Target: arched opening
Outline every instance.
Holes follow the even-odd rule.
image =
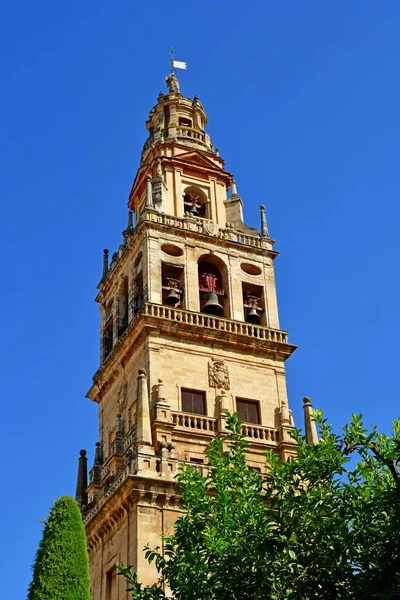
[[[103,359],[105,360],[110,353],[113,347],[113,331],[114,327],[113,316],[113,306],[114,300],[112,299],[106,303],[104,312],[105,314],[104,320],[103,335]]]
[[[134,312],[137,313],[143,305],[143,275],[140,271],[137,275],[134,286],[134,301],[133,299]]]
[[[209,202],[207,196],[204,191],[200,188],[196,186],[189,186],[185,188],[183,195],[184,212],[186,216],[205,218],[210,218],[208,211]]]
[[[224,262],[210,253],[199,258],[198,265],[198,276],[200,304],[200,311],[207,314],[229,318],[229,294],[227,270]]]
[[[244,282],[242,284],[244,316],[246,322],[254,324],[260,324],[264,325],[265,323],[264,294],[262,286],[255,285]]]
[[[183,304],[184,294],[184,273],[183,266],[171,265],[166,263],[162,263],[162,303],[177,308],[184,308]]]
[[[119,289],[119,300],[118,313],[119,319],[118,336],[122,335],[126,329],[128,325],[128,295],[129,291],[128,286],[128,277],[124,277]]]

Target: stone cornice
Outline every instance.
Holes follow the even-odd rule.
[[[84,517],[84,521],[89,551],[92,552],[110,536],[115,533],[134,506],[140,504],[163,506],[168,503],[176,509],[183,512],[179,507],[180,497],[176,492],[174,482],[170,480],[142,477],[130,473],[126,467],[108,491],[104,493],[94,507],[89,509]]]

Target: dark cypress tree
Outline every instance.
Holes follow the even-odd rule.
[[[87,550],[85,533],[81,515],[77,502],[71,496],[63,496],[56,501],[46,521],[42,539],[39,545],[33,569],[33,578],[28,591],[28,600],[90,600],[90,581]]]

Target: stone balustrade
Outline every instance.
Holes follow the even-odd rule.
[[[279,441],[279,435],[277,430],[272,428],[264,427],[260,425],[248,424],[246,423],[241,425],[241,433],[254,440],[262,442],[265,441],[271,443],[275,443]]]
[[[180,138],[189,138],[205,143],[206,141],[205,137],[205,133],[196,129],[189,127],[181,127],[181,126],[177,128],[177,137]]]
[[[256,248],[266,248],[266,241],[260,237],[241,233],[231,228],[221,228],[215,222],[208,219],[188,217],[178,217],[155,211],[147,211],[144,219],[178,229],[191,230],[196,232],[214,236],[220,238]]]
[[[136,427],[134,423],[127,432],[125,436],[123,441],[124,445],[124,452],[129,449],[133,444],[134,442]]]
[[[172,412],[172,418],[173,424],[177,427],[185,429],[195,430],[202,433],[207,433],[214,434],[216,430],[216,419],[211,417],[186,413],[178,412]]]
[[[286,344],[288,343],[288,336],[287,332],[253,324],[231,320],[176,308],[167,307],[169,306],[147,303],[143,307],[142,314],[149,316],[187,324],[209,329],[223,331],[241,335],[261,340]]]

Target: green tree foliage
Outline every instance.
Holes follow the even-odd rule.
[[[228,416],[229,432],[225,437],[213,439],[207,451],[208,473],[206,478],[192,468],[182,467],[177,478],[187,513],[177,521],[173,535],[164,537],[163,551],[146,548],[148,561],[155,561],[161,579],[154,585],[147,588],[138,583],[136,574],[130,568],[119,565],[120,573],[126,577],[132,597],[138,600],[159,600],[166,597],[163,590],[168,586],[176,600],[242,600],[375,599],[400,598],[400,481],[398,467],[400,456],[400,419],[393,423],[393,435],[389,437],[378,433],[375,428],[369,434],[363,427],[361,416],[354,416],[341,435],[336,436],[317,410],[314,414],[320,430],[320,443],[310,447],[298,431],[293,434],[298,444],[298,458],[283,463],[274,451],[266,452],[267,474],[263,476],[246,465],[247,444],[236,415]]]
[[[90,581],[85,532],[78,504],[72,497],[64,496],[56,500],[56,501],[47,519],[33,568],[33,578],[28,591],[28,600],[90,600]]]

